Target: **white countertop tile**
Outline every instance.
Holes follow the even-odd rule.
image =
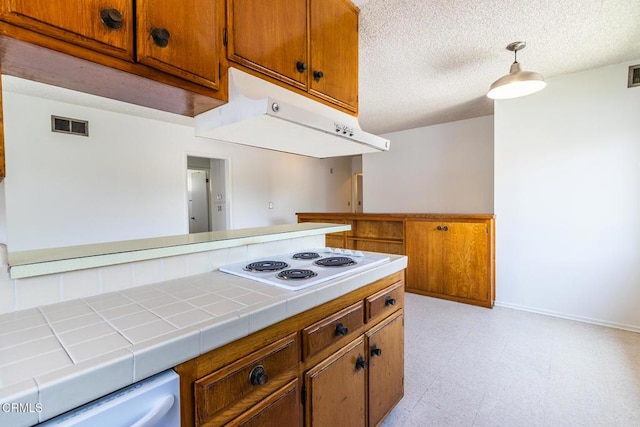
[[[65,411],[250,334],[400,270],[406,267],[406,257],[392,255],[390,262],[365,271],[297,291],[286,290],[217,271],[48,306],[0,315],[0,339],[0,362],[0,403],[12,398],[43,403],[41,421]],[[16,421],[15,425],[28,425],[33,419],[26,416]],[[33,380],[37,383],[37,400],[33,399]],[[0,425],[5,421],[0,413]]]

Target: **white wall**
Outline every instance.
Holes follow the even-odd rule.
[[[640,88],[626,88],[628,63],[551,79],[546,90],[524,98],[495,102],[495,210],[497,218],[497,303],[504,305],[605,324],[640,330]]]
[[[100,99],[109,108],[90,108],[92,95],[77,94],[84,106],[5,91],[3,95],[7,175],[4,184],[7,223],[0,227],[0,237],[6,229],[8,250],[14,251],[187,233],[186,155],[227,159],[230,167],[231,219],[233,228],[240,228],[296,222],[295,211],[348,210],[350,195],[351,158],[316,159],[231,144],[195,137],[191,126],[110,111],[118,109],[118,102]],[[50,114],[90,121],[88,137],[51,133]],[[273,202],[274,208],[268,209],[269,202]],[[71,92],[55,89],[59,93]]]
[[[363,155],[363,176],[364,212],[379,213],[493,213],[493,117],[489,116],[386,134],[391,141],[391,149],[387,152]]]

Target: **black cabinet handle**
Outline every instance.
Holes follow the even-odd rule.
[[[163,48],[167,46],[170,38],[170,34],[168,30],[164,28],[155,28],[151,30],[151,35],[155,44],[159,47]]]
[[[313,74],[313,79],[317,82],[319,82],[321,78],[325,77],[322,71],[314,71]]]
[[[435,228],[439,231],[443,230],[442,229],[442,226],[438,226]]]
[[[444,231],[448,231],[448,226],[444,226],[443,229]]]
[[[371,349],[371,355],[372,357],[377,356],[381,356],[382,352],[383,351],[374,344]]]
[[[346,336],[348,332],[348,328],[343,325],[342,323],[338,323],[336,326],[335,331],[335,336]]]
[[[103,23],[108,27],[112,29],[119,29],[123,26],[122,20],[122,16],[120,12],[115,9],[105,8],[100,11],[100,17]]]
[[[298,72],[302,73],[306,71],[307,69],[307,65],[305,62],[299,61],[296,64],[296,68]]]
[[[385,301],[385,306],[394,306],[396,302],[396,299],[395,299],[390,296],[386,296]]]
[[[250,381],[252,385],[263,385],[267,383],[268,379],[268,377],[264,368],[262,365],[257,365],[259,366],[254,367],[251,372],[250,375]]]
[[[361,355],[360,354],[357,358],[355,365],[356,370],[365,369],[368,365],[367,363]]]

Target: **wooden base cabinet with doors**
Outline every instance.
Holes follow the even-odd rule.
[[[357,427],[378,426],[404,395],[404,270],[299,314],[177,366],[176,371],[180,374],[182,425],[217,426],[287,427],[292,426],[336,427],[341,426]]]
[[[352,225],[350,231],[326,235],[326,245],[330,247],[408,255],[406,291],[441,298],[492,308],[495,296],[495,216],[486,214],[416,214],[320,213],[298,213],[298,222],[320,222]]]
[[[406,239],[406,253],[408,257],[407,280],[406,291],[488,307],[492,307],[495,298],[494,243],[494,216],[451,216],[429,218],[407,218],[405,227]]]

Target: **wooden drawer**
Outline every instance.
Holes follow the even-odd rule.
[[[404,282],[401,281],[370,296],[365,299],[365,305],[366,321],[368,322],[374,319],[384,317],[393,312],[404,305]]]
[[[296,378],[254,406],[248,411],[225,426],[226,427],[269,427],[294,426],[299,425],[301,421],[300,406],[300,389],[298,385],[298,379]]]
[[[241,413],[253,404],[257,400],[261,400],[266,396],[274,391],[273,387],[278,387],[297,376],[297,368],[299,357],[297,334],[294,333],[221,369],[195,381],[195,402],[198,425],[216,424],[224,419],[228,420]],[[240,403],[242,399],[254,394],[256,398],[248,399],[246,404],[234,409],[230,409]]]
[[[356,330],[362,326],[364,322],[364,311],[362,302],[360,301],[303,329],[302,332],[303,357],[305,359],[324,348],[349,336]]]

